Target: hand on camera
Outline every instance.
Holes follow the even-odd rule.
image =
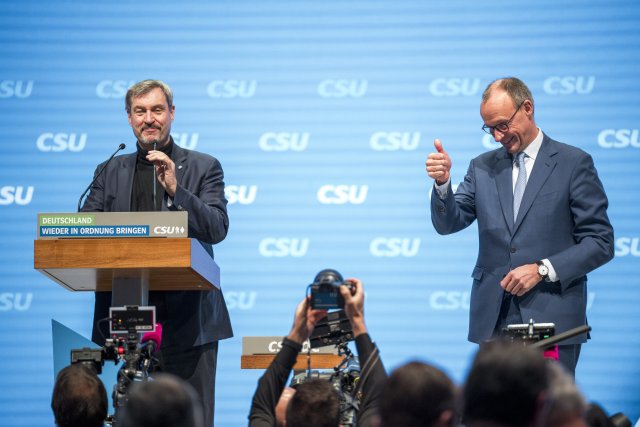
[[[299,303],[296,309],[293,326],[287,338],[293,341],[301,344],[309,338],[316,324],[319,320],[327,315],[327,310],[320,310],[312,309],[310,303],[310,298],[308,295]]]
[[[345,302],[344,307],[345,312],[351,323],[354,335],[356,337],[361,334],[367,332],[364,320],[364,293],[362,281],[351,277],[344,282],[349,283],[353,286],[340,286],[340,292]]]

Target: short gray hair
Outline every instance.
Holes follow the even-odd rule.
[[[164,81],[147,79],[139,82],[130,87],[126,93],[125,102],[125,106],[127,113],[131,112],[132,99],[144,95],[157,88],[160,88],[164,94],[170,109],[172,106],[173,94],[171,89]]]
[[[494,89],[500,89],[505,91],[510,97],[516,107],[522,104],[525,100],[529,99],[533,105],[535,103],[531,92],[525,83],[521,80],[515,77],[507,77],[505,78],[497,79],[490,83],[484,91],[482,97],[482,103],[485,103],[491,95]]]

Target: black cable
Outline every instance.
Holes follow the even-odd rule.
[[[103,333],[100,327],[102,323],[107,322],[112,320],[112,318],[111,317],[107,317],[102,319],[101,319],[96,322],[97,329],[100,335],[103,340],[106,340],[107,338]]]

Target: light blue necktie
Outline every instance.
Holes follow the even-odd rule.
[[[514,192],[513,208],[514,214],[514,223],[515,223],[524,192],[526,185],[527,178],[526,173],[525,163],[524,162],[526,155],[524,152],[518,152],[515,157],[515,161],[518,167],[518,173],[515,185]]]

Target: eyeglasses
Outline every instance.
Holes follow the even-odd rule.
[[[524,102],[520,103],[511,117],[508,121],[502,122],[494,126],[483,125],[482,130],[487,133],[493,135],[496,129],[497,130],[502,133],[508,132],[510,124],[513,120],[515,116]]]

